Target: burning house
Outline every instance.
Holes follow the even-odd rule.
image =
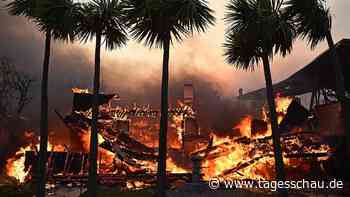
[[[205,181],[213,177],[228,177],[236,179],[265,180],[275,180],[273,149],[269,116],[264,101],[257,98],[264,98],[264,89],[245,94],[240,90],[239,101],[243,103],[247,100],[254,100],[256,111],[250,115],[242,117],[239,123],[232,125],[232,130],[223,134],[212,129],[204,133],[199,122],[200,112],[197,108],[194,88],[192,83],[184,83],[183,100],[169,108],[167,169],[169,184],[176,185],[177,182]],[[331,102],[331,86],[324,86],[324,77],[329,75],[317,74],[327,68],[329,60],[329,52],[325,52],[312,63],[286,80],[275,85],[275,91],[279,93],[276,98],[276,108],[280,130],[284,161],[288,179],[328,179],[333,177],[345,180],[349,179],[348,173],[340,173],[336,168],[346,169],[344,145],[340,142],[343,137],[341,132],[342,124],[341,119],[335,115],[331,117],[326,114],[337,114],[339,110],[336,103]],[[105,184],[121,186],[127,188],[141,188],[155,184],[156,178],[160,111],[148,105],[125,104],[119,95],[115,94],[99,94],[98,142],[99,146],[98,165],[99,181]],[[73,106],[71,111],[66,117],[55,111],[71,134],[71,141],[81,146],[78,150],[68,144],[49,144],[48,173],[48,181],[69,183],[74,182],[85,183],[87,179],[89,141],[91,118],[91,105],[92,95],[88,90],[74,89]],[[29,180],[34,178],[38,151],[37,139],[28,133],[33,142],[28,146],[22,147],[14,156],[7,160],[7,172],[21,181]],[[312,91],[311,109],[307,109],[296,96]],[[342,55],[342,63],[348,64],[342,50],[349,46],[346,39],[336,46]],[[309,86],[310,76],[312,81],[319,81],[313,86]],[[303,87],[299,84],[308,84]],[[321,95],[325,98],[320,99]]]
[[[274,179],[274,164],[271,131],[268,115],[263,107],[261,111],[261,118],[256,118],[249,116],[242,118],[241,122],[233,127],[232,131],[240,134],[236,136],[218,136],[214,130],[209,135],[201,132],[197,119],[197,114],[192,85],[186,84],[184,90],[184,102],[179,102],[177,106],[169,109],[170,114],[168,124],[169,128],[167,168],[169,184],[175,184],[179,181],[186,182],[205,180],[216,176],[240,179]],[[109,95],[101,94],[99,98],[100,109],[98,125],[99,129],[99,148],[98,165],[99,181],[107,185],[117,185],[129,188],[141,188],[155,184],[158,144],[159,118],[159,110],[153,109],[149,106],[139,106],[135,104],[130,106],[120,106],[120,96],[113,94]],[[70,114],[63,116],[57,112],[57,114],[72,134],[73,142],[78,135],[82,147],[80,151],[73,150],[67,145],[57,145],[49,144],[48,173],[48,181],[65,183],[78,182],[84,184],[87,180],[89,140],[89,130],[91,119],[91,95],[87,90],[74,89],[73,108]],[[323,166],[333,154],[333,147],[315,133],[304,131],[298,122],[289,121],[294,118],[290,114],[295,110],[307,113],[305,109],[290,97],[277,97],[276,102],[281,124],[292,123],[299,128],[298,132],[288,132],[282,135],[285,162],[289,178],[306,178],[324,176],[329,172]],[[9,159],[7,168],[10,173],[21,181],[25,181],[35,178],[35,172],[38,148],[37,142],[33,137],[33,144],[18,151],[15,157]]]
[[[311,115],[312,115],[318,120],[317,125],[317,132],[321,135],[327,137],[344,136],[344,129],[343,118],[341,115],[341,108],[335,94],[336,84],[334,67],[332,66],[330,50],[327,50],[305,67],[288,78],[274,85],[274,91],[283,96],[296,97],[303,97],[309,101],[304,104],[307,104]],[[347,55],[350,50],[350,39],[343,39],[336,44],[338,54],[340,63],[341,64],[344,76],[348,76],[349,72],[350,61],[348,55]],[[239,96],[241,100],[247,100],[254,101],[261,100],[261,98],[265,98],[265,88]],[[345,88],[348,93],[350,89],[348,78],[345,77]],[[297,116],[305,117],[304,113],[299,113],[295,112]]]
[[[291,97],[296,99],[289,106],[286,114],[280,124],[280,128],[281,132],[287,133],[291,131],[300,132],[300,135],[305,132],[309,132],[321,139],[332,147],[334,154],[329,160],[328,167],[333,169],[327,171],[329,177],[335,176],[339,178],[348,180],[350,178],[349,173],[339,173],[339,171],[348,172],[349,163],[343,162],[348,160],[344,129],[344,119],[341,113],[341,107],[335,93],[336,86],[335,71],[331,59],[331,53],[329,49],[320,55],[314,60],[303,68],[286,79],[278,83],[273,86],[274,90],[278,95],[286,97]],[[338,53],[339,61],[342,67],[343,75],[348,77],[350,62],[348,54],[350,50],[350,39],[343,39],[336,44],[336,49]],[[262,98],[266,98],[265,94],[266,90],[264,88],[239,96],[242,101],[246,101],[260,103],[264,102]],[[345,88],[348,96],[350,90],[348,78],[344,77],[345,83]],[[300,97],[308,101],[303,104],[307,107],[300,106]]]
[[[130,185],[134,180],[149,178],[144,180],[142,185],[150,184],[154,182],[156,167],[160,111],[149,106],[140,106],[136,104],[126,105],[122,103],[119,95],[113,94],[99,94],[99,108],[100,110],[98,124],[99,130],[99,174],[105,177],[103,181],[118,183],[123,179],[123,184],[127,184],[124,180],[129,180]],[[49,144],[48,174],[50,180],[72,181],[71,177],[78,181],[85,182],[87,177],[89,143],[91,116],[92,94],[87,90],[83,89],[73,88],[73,103],[71,113],[65,116],[61,115],[57,110],[56,113],[70,132],[70,138],[65,145],[55,145]],[[186,84],[184,90],[184,102],[179,101],[175,107],[169,109],[169,122],[168,120],[169,133],[168,137],[169,145],[168,171],[175,180],[190,180],[191,161],[190,153],[198,149],[201,144],[203,146],[209,144],[209,136],[202,136],[199,131],[200,127],[196,119],[196,113],[194,109],[194,94],[192,85]],[[37,139],[33,139],[33,144],[19,150],[14,158],[8,160],[7,170],[9,175],[15,176],[21,181],[35,177],[35,173],[38,157],[38,152]],[[70,147],[72,142],[81,144],[81,150]],[[73,175],[67,180],[67,174]]]

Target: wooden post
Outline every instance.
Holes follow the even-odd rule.
[[[67,151],[66,157],[63,170],[63,174],[65,174],[66,173],[67,165],[68,162],[69,152]]]
[[[192,156],[192,183],[198,183],[200,182],[202,177],[201,176],[201,166],[202,158],[198,156],[194,156],[193,158]]]
[[[81,152],[82,156],[82,160],[79,174],[83,174],[84,170],[84,168],[85,156],[83,152]]]
[[[316,92],[315,94],[316,90],[314,89],[312,92],[310,103],[309,110],[310,112],[312,109],[314,104],[315,96]]]

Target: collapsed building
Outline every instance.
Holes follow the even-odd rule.
[[[223,135],[218,135],[214,129],[211,133],[203,132],[198,120],[198,112],[193,84],[185,82],[183,94],[183,100],[169,108],[167,169],[169,184],[176,186],[178,182],[186,182],[208,180],[212,177],[228,177],[238,179],[245,179],[256,180],[260,179],[271,180],[275,178],[271,127],[267,110],[262,99],[265,93],[264,89],[245,94],[240,90],[239,100],[243,103],[253,103],[252,108],[258,109],[256,113],[243,117],[239,123],[232,126],[232,130]],[[276,110],[278,114],[284,161],[288,179],[323,179],[327,180],[332,177],[344,179],[349,179],[348,174],[337,169],[347,170],[347,163],[342,161],[347,158],[342,140],[341,119],[333,114],[338,111],[334,98],[330,98],[332,86],[326,84],[324,77],[334,76],[327,74],[317,74],[325,69],[331,69],[329,57],[329,52],[325,52],[309,65],[286,80],[277,84],[273,87],[278,94],[276,98]],[[116,185],[132,188],[140,188],[155,184],[156,180],[160,111],[148,105],[124,104],[120,96],[116,94],[99,94],[98,141],[99,147],[98,166],[99,182],[106,184]],[[69,130],[73,141],[78,137],[83,147],[80,151],[73,150],[67,145],[63,144],[55,145],[49,144],[48,177],[50,182],[73,182],[86,183],[87,177],[92,95],[88,90],[78,89],[73,89],[73,106],[71,111],[66,117],[55,111]],[[30,147],[24,147],[9,163],[9,171],[20,176],[20,180],[31,179],[35,178],[35,173],[38,151],[35,143]],[[342,40],[337,46],[343,65],[347,69],[349,63],[345,51],[349,50],[349,40]],[[307,92],[313,92],[311,110],[304,107],[296,97]],[[311,86],[309,80],[319,82]],[[15,170],[16,166],[20,166],[20,173]]]
[[[331,57],[331,53],[328,49],[306,66],[286,79],[278,83],[274,84],[273,88],[275,93],[277,93],[282,96],[299,97],[303,96],[304,98],[308,99],[307,106],[310,111],[313,112],[312,115],[316,116],[319,121],[318,130],[321,135],[328,136],[344,136],[344,129],[343,118],[341,115],[341,108],[335,93],[336,85],[335,72]],[[348,95],[350,88],[350,82],[348,77],[350,73],[350,60],[348,54],[350,50],[350,39],[343,39],[336,44],[336,48],[338,55],[339,62],[342,68],[344,79],[344,83],[347,94]],[[240,96],[238,97],[242,100],[258,103],[263,101],[266,96],[266,89],[263,88]]]
[[[174,184],[180,180],[186,182],[206,180],[213,176],[226,176],[238,178],[261,179],[273,179],[274,173],[273,153],[271,133],[268,116],[265,111],[265,119],[254,119],[250,117],[244,118],[241,123],[232,129],[242,134],[237,137],[221,137],[214,135],[203,135],[197,122],[194,99],[192,88],[189,84],[185,84],[184,91],[184,101],[178,104],[176,108],[169,109],[170,117],[168,123],[169,129],[168,142],[169,140],[167,166],[169,182]],[[132,188],[143,187],[155,184],[158,140],[157,134],[159,129],[159,111],[153,109],[149,106],[119,106],[119,96],[114,94],[108,95],[101,94],[99,99],[100,111],[98,124],[99,130],[99,170],[100,182],[113,185],[124,185]],[[300,123],[308,116],[308,111],[292,98],[278,98],[278,110],[281,120],[279,125],[288,127],[291,131],[282,135],[284,156],[287,160],[287,168],[292,178],[325,176],[324,161],[329,160],[333,153],[332,147],[321,138],[313,133],[305,131],[295,133],[291,125],[301,129]],[[63,182],[86,182],[87,178],[88,160],[88,142],[84,152],[71,152],[68,147],[58,150],[54,147],[49,151],[48,174],[51,180]],[[89,142],[89,130],[91,119],[91,103],[92,95],[87,91],[74,89],[73,109],[70,114],[64,117],[57,113],[72,133],[81,133],[85,141]],[[35,169],[38,154],[34,151],[27,151],[25,162],[26,169],[30,168]],[[296,113],[303,115],[296,119]]]
[[[337,161],[335,164],[339,170],[338,176],[344,178],[349,179],[349,173],[343,173],[349,171],[349,165],[346,152],[347,148],[346,143],[344,120],[340,103],[337,98],[335,93],[336,87],[335,69],[333,64],[330,50],[326,50],[314,60],[298,71],[286,79],[273,85],[274,92],[281,96],[295,98],[300,104],[300,98],[307,101],[303,104],[307,107],[301,107],[295,103],[288,108],[288,112],[284,119],[280,124],[280,128],[281,132],[287,132],[295,128],[303,127],[302,131],[308,131],[320,136],[335,148],[336,156],[332,158]],[[349,60],[350,43],[350,39],[343,39],[336,44],[337,55],[343,72],[345,89],[347,98],[349,99],[350,85],[349,77],[350,73],[350,58]],[[266,89],[264,88],[245,94],[239,95],[239,99],[243,102],[247,102],[256,105],[265,102],[266,94]],[[350,111],[350,109],[342,109]]]
[[[107,176],[111,174],[119,174],[109,179],[117,182],[124,179],[132,180],[132,177],[127,178],[124,176],[131,175],[135,179],[143,177],[155,176],[156,168],[160,111],[152,108],[151,106],[140,106],[136,104],[124,104],[118,94],[99,94],[99,109],[98,125],[99,133],[99,173]],[[169,109],[168,132],[168,141],[169,157],[167,161],[170,177],[176,177],[176,180],[191,180],[191,174],[185,169],[191,169],[191,162],[190,153],[209,143],[209,136],[201,134],[199,125],[196,116],[193,85],[187,82],[184,86],[184,97],[183,101],[179,101],[176,106]],[[73,88],[73,103],[71,113],[65,116],[61,115],[57,110],[56,113],[72,134],[79,133],[85,142],[84,151],[80,152],[70,152],[70,147],[64,147],[64,150],[54,151],[50,150],[48,166],[52,176],[56,179],[65,174],[86,175],[88,168],[88,156],[87,152],[89,149],[89,129],[91,125],[91,115],[92,99],[93,95],[86,89]],[[36,169],[37,151],[27,151],[26,156],[25,169],[31,168]],[[178,167],[177,162],[183,163],[183,167]],[[80,181],[82,176],[78,176]],[[77,136],[72,135],[73,139]],[[65,179],[65,176],[60,177]]]

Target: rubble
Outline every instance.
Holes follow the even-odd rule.
[[[192,100],[193,96],[188,92],[186,104],[180,102],[176,107],[170,110],[169,127],[167,169],[168,184],[177,187],[186,183],[199,183],[215,176],[226,177],[237,179],[273,179],[274,173],[273,169],[274,164],[271,128],[267,113],[262,109],[262,119],[254,118],[250,116],[243,118],[241,122],[233,127],[232,131],[241,135],[218,136],[214,132],[209,135],[201,134]],[[153,186],[156,182],[157,160],[158,154],[157,135],[159,127],[159,113],[149,106],[113,106],[113,101],[120,99],[114,95],[100,95],[104,99],[100,106],[100,114],[98,122],[99,135],[98,180],[101,184],[131,189],[138,189]],[[280,126],[284,131],[281,136],[283,154],[287,168],[292,175],[302,173],[306,177],[312,174],[311,166],[315,165],[315,161],[325,161],[332,157],[334,152],[333,144],[327,143],[321,136],[314,132],[309,132],[304,129],[304,125],[308,120],[309,112],[296,101],[291,98],[282,98],[277,104],[279,115],[281,119]],[[57,150],[50,146],[48,164],[48,180],[55,184],[87,184],[88,157],[91,115],[87,96],[88,92],[75,90],[75,98],[84,99],[84,104],[73,106],[72,112],[65,116],[56,111],[59,118],[66,126],[70,132],[78,134],[84,149],[79,152],[73,151],[67,146]],[[34,171],[37,159],[37,150],[30,149],[25,152],[24,171],[30,174],[26,177],[35,180],[36,176]],[[317,170],[316,174],[322,173],[322,168],[316,166]],[[192,88],[188,86],[187,91]]]

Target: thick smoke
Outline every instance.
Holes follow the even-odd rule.
[[[221,46],[224,39],[223,9],[226,1],[213,1],[209,2],[216,12],[218,23],[203,35],[197,35],[181,44],[175,44],[171,49],[170,72],[170,102],[173,103],[182,98],[183,85],[185,81],[193,81],[200,118],[201,126],[209,130],[213,129],[228,133],[232,127],[245,113],[241,108],[236,105],[233,98],[240,87],[247,91],[256,89],[264,86],[263,75],[260,68],[255,72],[249,72],[235,71],[233,67],[224,63]],[[124,101],[131,103],[149,104],[155,108],[159,107],[160,97],[161,61],[162,54],[161,50],[155,49],[149,50],[145,47],[130,41],[127,47],[110,52],[102,51],[102,91],[109,93],[118,93]],[[50,131],[59,139],[65,138],[67,134],[65,127],[53,112],[55,108],[63,114],[70,112],[72,99],[71,87],[92,88],[94,47],[93,42],[84,45],[78,42],[73,44],[56,41],[52,43],[52,49],[49,80],[49,89]],[[28,127],[37,131],[39,120],[40,82],[44,42],[43,35],[33,24],[22,17],[9,16],[4,8],[6,2],[0,2],[0,56],[4,56],[12,59],[16,65],[26,72],[33,75],[37,80],[30,93],[35,100],[25,109],[25,115],[28,119]],[[310,61],[325,48],[324,44],[314,52],[310,52],[302,42],[297,42],[293,53],[288,58],[275,57],[273,66],[272,74],[275,81],[284,79]],[[335,3],[331,3],[336,14],[334,22],[336,41],[350,33],[349,28],[344,26],[347,15],[346,6],[350,3],[345,0],[340,0]],[[20,136],[23,129],[15,134]],[[8,140],[15,139],[9,136]],[[0,131],[1,136],[5,132]]]
[[[233,78],[233,68],[223,64],[220,56],[219,60],[215,60],[216,55],[211,52],[205,44],[201,44],[198,36],[183,45],[175,45],[172,49],[170,72],[170,102],[173,103],[182,98],[183,85],[185,81],[193,81],[196,91],[196,95],[201,108],[208,108],[214,115],[216,110],[222,110],[221,103],[226,99],[233,97],[233,93],[238,89],[230,78]],[[118,93],[124,101],[148,104],[158,108],[160,102],[161,50],[146,51],[142,45],[131,43],[131,47],[136,49],[136,54],[125,56],[125,51],[118,50],[111,52],[103,52],[102,57],[102,91],[109,93]],[[64,127],[53,112],[54,108],[63,113],[69,112],[72,100],[71,87],[91,88],[93,72],[93,42],[83,46],[78,42],[73,44],[54,41],[52,47],[49,81],[50,123],[50,128],[55,129]],[[8,16],[5,11],[0,11],[1,22],[6,28],[0,32],[0,39],[1,45],[0,54],[14,60],[15,64],[35,77],[37,81],[31,92],[34,100],[27,108],[26,112],[27,116],[32,117],[33,125],[38,126],[38,110],[40,94],[40,84],[43,48],[44,44],[42,33],[37,31],[34,25],[22,17]],[[199,50],[203,50],[206,56],[195,53]],[[202,112],[207,110],[198,109]]]
[[[236,117],[230,100],[224,84],[230,84],[223,79],[234,72],[230,67],[225,68],[226,72],[218,72],[215,66],[216,61],[208,61],[213,58],[209,50],[207,60],[202,56],[197,56],[196,51],[205,47],[200,44],[198,39],[194,39],[190,44],[176,46],[172,48],[170,71],[170,86],[169,91],[170,103],[174,104],[183,97],[183,86],[186,81],[192,81],[194,85],[201,125],[205,129],[215,129],[230,130]],[[1,9],[0,14],[1,27],[5,27],[0,32],[0,55],[12,59],[18,68],[35,77],[36,81],[30,93],[34,101],[28,105],[24,114],[26,121],[20,123],[20,127],[12,121],[1,122],[1,135],[4,134],[3,143],[6,147],[0,147],[2,151],[0,157],[1,161],[0,166],[4,166],[6,159],[17,151],[20,147],[30,143],[23,137],[26,130],[31,129],[38,133],[39,124],[40,84],[44,41],[43,34],[36,29],[34,25],[22,17],[9,16],[5,11]],[[102,91],[108,93],[118,93],[121,97],[122,101],[130,103],[149,104],[154,108],[159,108],[160,98],[161,61],[162,54],[160,50],[147,51],[142,45],[131,43],[131,47],[136,48],[137,54],[130,54],[125,57],[125,51],[106,52],[102,53]],[[63,139],[69,139],[69,132],[54,112],[55,108],[63,114],[70,112],[72,100],[71,87],[92,88],[93,68],[93,44],[89,43],[83,47],[79,42],[73,44],[54,41],[52,47],[49,80],[49,108],[50,114],[49,125],[51,141],[55,143],[65,143]],[[231,119],[225,122],[219,122],[218,120]],[[207,67],[210,63],[214,67]],[[204,63],[203,67],[197,66]]]

